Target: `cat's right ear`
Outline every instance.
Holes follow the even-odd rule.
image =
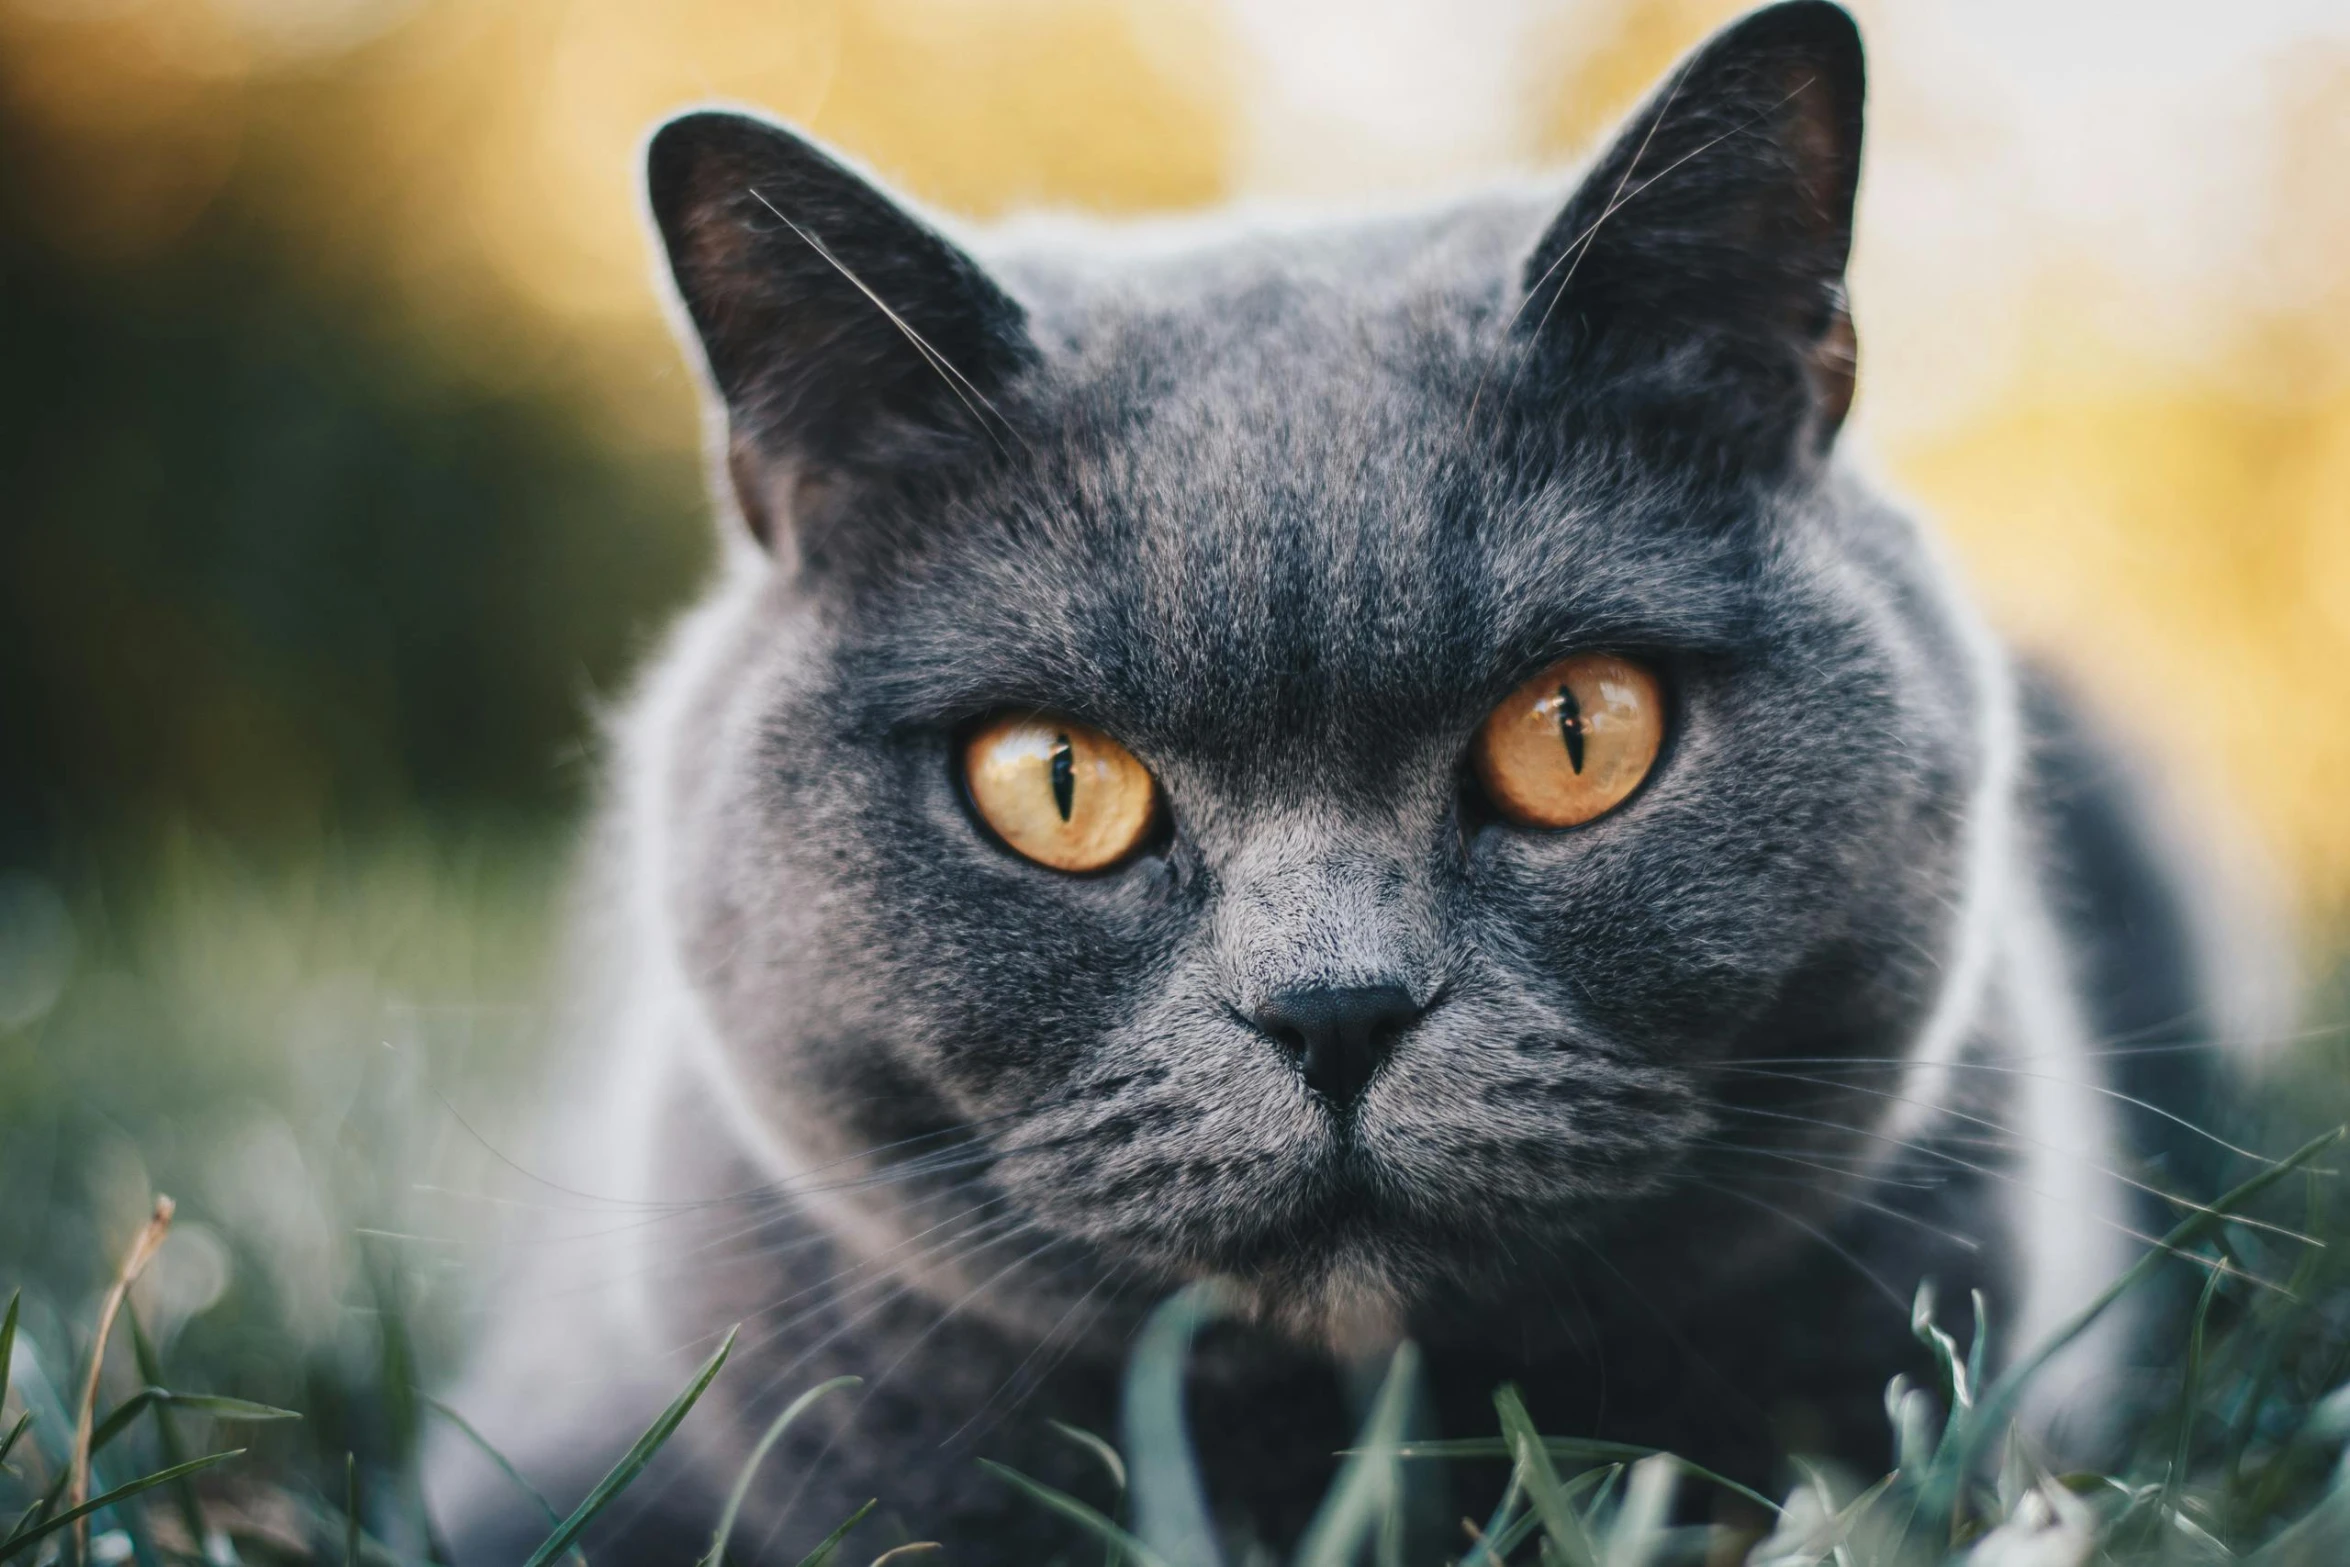
[[[737,113],[697,110],[663,124],[648,140],[646,194],[676,285],[726,409],[728,471],[746,520],[763,544],[814,559],[828,552],[822,525],[861,482],[886,476],[902,478],[1000,451],[1008,437],[995,397],[1035,357],[1021,308],[962,251],[871,182],[807,141],[771,123]]]

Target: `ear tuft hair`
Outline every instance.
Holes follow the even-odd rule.
[[[1034,357],[1023,312],[968,256],[875,185],[804,139],[778,126],[741,114],[702,110],[670,120],[651,136],[646,155],[647,196],[678,288],[729,414],[731,471],[753,531],[772,544],[778,471],[788,492],[833,491],[843,480],[950,461],[1002,445],[1005,425],[992,400]]]
[[[1661,371],[1708,403],[1708,423],[1754,443],[1757,456],[1783,456],[1801,444],[1824,450],[1847,412],[1853,391],[1856,347],[1843,293],[1860,165],[1865,73],[1861,40],[1849,14],[1825,0],[1794,0],[1757,11],[1714,36],[1679,66],[1603,155],[1527,260],[1518,330],[1539,362],[1663,385]]]

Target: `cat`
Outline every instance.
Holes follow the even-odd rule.
[[[550,1170],[600,1218],[528,1248],[455,1405],[568,1508],[738,1321],[734,1357],[653,1469],[599,1524],[599,1560],[688,1560],[774,1412],[827,1377],[864,1379],[817,1402],[763,1462],[729,1550],[742,1562],[790,1562],[868,1497],[882,1500],[850,1549],[935,1538],[962,1562],[1046,1562],[1083,1545],[974,1456],[1113,1506],[1102,1468],[1049,1422],[1115,1433],[1122,1362],[1139,1321],[1181,1285],[1213,1278],[1225,1313],[1194,1345],[1188,1411],[1221,1531],[1277,1550],[1301,1534],[1352,1435],[1366,1380],[1406,1338],[1422,1353],[1422,1430],[1490,1435],[1496,1386],[1516,1383],[1543,1430],[1660,1446],[1763,1487],[1787,1448],[1883,1470],[1887,1378],[1922,1367],[1908,1312],[1924,1280],[1956,1315],[1981,1290],[2002,1362],[2079,1311],[2174,1214],[2146,1189],[2207,1179],[2213,1150],[2135,1104],[2201,1113],[2224,1075],[2215,1046],[2260,1026],[2210,931],[2219,894],[2158,828],[2134,772],[2059,689],[2003,651],[1932,542],[1838,447],[1857,372],[1844,280],[1861,159],[1864,54],[1841,8],[1795,0],[1736,21],[1677,66],[1566,196],[1515,187],[1385,216],[1110,228],[1036,218],[958,241],[832,153],[753,115],[688,112],[651,136],[645,185],[685,340],[707,372],[725,560],[616,725],[612,803],[588,879],[583,1049]],[[547,1532],[547,1515],[453,1435],[429,1455],[430,1489],[461,1563],[513,1563]],[[2043,1431],[2122,1404],[2142,1333],[2124,1307],[2051,1366]]]

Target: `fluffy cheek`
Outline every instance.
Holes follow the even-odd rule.
[[[1942,907],[1955,863],[1950,787],[1961,772],[1947,745],[1895,702],[1882,656],[1848,636],[1828,635],[1826,649],[1761,649],[1739,673],[1700,671],[1689,680],[1673,748],[1646,789],[1617,814],[1567,834],[1490,830],[1479,837],[1472,871],[1479,891],[1463,916],[1480,927],[1480,945],[1510,958],[1538,987],[1555,986],[1581,1022],[1664,1055],[1709,1050],[1755,1012],[1823,947],[1871,935],[1903,940],[1917,933],[1917,910]]]
[[[1524,1028],[1525,1035],[1574,1033],[1622,1041],[1650,1060],[1669,1061],[1711,1055],[1770,1001],[1784,980],[1845,925],[1851,872],[1839,850],[1850,823],[1786,822],[1764,831],[1718,799],[1685,799],[1660,791],[1637,819],[1605,824],[1572,840],[1497,834],[1479,845],[1479,900],[1466,912],[1487,951],[1506,954],[1534,993],[1554,996],[1572,1019],[1569,1028]]]

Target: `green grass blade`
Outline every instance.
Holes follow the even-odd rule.
[[[1154,1309],[1141,1330],[1126,1370],[1121,1407],[1121,1428],[1131,1479],[1130,1494],[1135,1530],[1163,1558],[1179,1567],[1219,1567],[1221,1553],[1196,1463],[1184,1408],[1183,1380],[1193,1338],[1199,1329],[1221,1313],[1221,1297],[1212,1283],[1204,1281],[1187,1286]]]
[[[1968,1382],[1965,1360],[1959,1354],[1954,1337],[1935,1320],[1936,1293],[1932,1280],[1920,1282],[1913,1299],[1910,1324],[1913,1337],[1929,1351],[1941,1382],[1940,1393],[1945,1406],[1955,1412],[1971,1407],[1974,1390]]]
[[[1834,1501],[1834,1490],[1825,1476],[1814,1466],[1799,1459],[1792,1462],[1804,1478],[1804,1485],[1816,1500],[1818,1515],[1808,1531],[1788,1538],[1786,1533],[1795,1519],[1783,1511],[1775,1535],[1756,1545],[1750,1555],[1759,1560],[1775,1543],[1783,1548],[1772,1550],[1767,1559],[1780,1562],[1801,1561],[1850,1567],[1852,1558],[1847,1543],[1875,1504],[1893,1489],[1899,1478],[1897,1473],[1884,1476],[1840,1509]]]
[[[241,1456],[243,1449],[235,1449],[206,1456],[164,1469],[112,1489],[77,1506],[56,1514],[0,1543],[0,1562],[11,1560],[48,1535],[82,1518],[115,1505],[145,1491]]]
[[[177,1407],[226,1422],[255,1423],[302,1419],[298,1412],[239,1399],[213,1395],[178,1394],[164,1388],[150,1386],[137,1391],[114,1409],[93,1430],[89,1448],[94,1455],[146,1413]]]
[[[873,1560],[868,1567],[882,1567],[903,1557],[944,1550],[942,1543],[935,1541],[912,1541],[889,1549]]]
[[[837,1389],[860,1385],[862,1378],[842,1375],[806,1390],[781,1412],[769,1425],[745,1462],[725,1504],[709,1548],[701,1560],[701,1567],[719,1567],[756,1472],[770,1451],[801,1414],[823,1396]]]
[[[1035,1480],[1007,1466],[988,1459],[978,1459],[978,1466],[1002,1479],[1048,1509],[1068,1519],[1110,1545],[1138,1567],[1171,1567],[1164,1559],[1145,1542],[1081,1500]]]
[[[2179,1503],[2188,1465],[2202,1388],[2208,1320],[2220,1286],[2226,1275],[2224,1268],[2214,1267],[2207,1277],[2192,1317],[2187,1357],[2179,1396],[2179,1420],[2168,1470],[2164,1478],[2160,1504],[2164,1517],[2179,1517]]]
[[[381,1246],[362,1242],[360,1250],[364,1276],[375,1304],[378,1395],[388,1431],[388,1445],[391,1452],[409,1454],[419,1451],[423,1423],[422,1394],[401,1275],[386,1260]],[[450,1558],[423,1498],[418,1469],[405,1464],[393,1472],[400,1511],[406,1512],[429,1560],[444,1564]]]
[[[1293,1558],[1297,1567],[1342,1567],[1354,1560],[1364,1539],[1378,1526],[1397,1501],[1397,1454],[1418,1369],[1418,1351],[1408,1341],[1397,1349],[1368,1416],[1358,1447],[1350,1453]]]
[[[348,1519],[342,1507],[324,1500],[287,1495],[285,1502],[299,1514],[302,1524],[316,1537],[327,1538],[346,1528]],[[431,1563],[409,1555],[363,1527],[357,1532],[362,1567],[436,1567]],[[242,1531],[243,1538],[262,1548],[270,1559],[290,1567],[322,1567],[328,1558],[317,1550],[289,1562],[283,1543],[267,1531]]]
[[[1520,1478],[1514,1467],[1503,1492],[1483,1530],[1479,1532],[1470,1550],[1460,1561],[1459,1567],[1487,1567],[1507,1556],[1507,1550],[1500,1544],[1519,1520],[1515,1512],[1522,1497]],[[1406,1455],[1399,1449],[1399,1460]]]
[[[5,1314],[0,1316],[0,1404],[4,1404],[12,1383],[13,1361],[21,1303],[21,1288],[11,1292]],[[4,1441],[0,1441],[0,1462],[4,1462],[30,1427],[34,1414],[28,1404]],[[9,1538],[13,1538],[33,1522],[38,1510],[53,1504],[53,1496],[45,1498],[20,1517]]]
[[[1123,1459],[1114,1446],[1096,1433],[1060,1420],[1048,1418],[1047,1424],[1060,1435],[1083,1449],[1101,1463],[1121,1496],[1126,1492],[1128,1481],[1127,1470]]]
[[[4,1402],[11,1383],[14,1346],[18,1328],[21,1300],[21,1288],[11,1292],[4,1316],[0,1316],[0,1402]]]
[[[1501,1533],[1481,1541],[1473,1550],[1471,1556],[1463,1560],[1462,1567],[1471,1567],[1472,1563],[1504,1563],[1542,1524],[1539,1512],[1529,1511],[1510,1525]]]
[[[427,1397],[424,1401],[425,1407],[449,1422],[525,1496],[539,1508],[551,1530],[562,1527],[562,1517],[553,1506],[520,1472],[503,1453],[454,1409],[438,1400]],[[583,1553],[575,1547],[569,1555],[574,1567],[588,1567]]]
[[[2236,1559],[2245,1567],[2313,1567],[2326,1562],[2339,1563],[2350,1558],[2350,1490],[2336,1484],[2309,1511],[2256,1550]]]
[[[1630,1471],[1625,1494],[1610,1527],[1603,1558],[1604,1567],[1647,1567],[1656,1559],[1667,1537],[1673,1496],[1679,1482],[1679,1465],[1669,1454],[1659,1454],[1638,1461]]]
[[[361,1567],[361,1540],[362,1530],[355,1454],[346,1451],[344,1504],[345,1542],[344,1567]]]
[[[1504,1562],[1529,1538],[1542,1528],[1542,1517],[1539,1511],[1530,1509],[1494,1540],[1490,1553],[1484,1560],[1495,1563]],[[1587,1495],[1599,1490],[1619,1472],[1615,1467],[1587,1471],[1563,1482],[1558,1493],[1571,1505],[1581,1505]],[[1513,1472],[1512,1483],[1516,1484],[1520,1477]],[[1469,1567],[1465,1560],[1461,1567]]]
[[[1951,1464],[1942,1467],[1925,1513],[1929,1516],[1947,1512],[1957,1488],[1974,1472],[1983,1443],[2004,1425],[2030,1379],[2117,1301],[2169,1261],[2225,1223],[2234,1212],[2350,1135],[2350,1127],[2337,1127],[2306,1142],[2293,1153],[2230,1189],[2213,1203],[2190,1214],[2059,1330],[2002,1374],[1981,1396],[1960,1434]]]
[[[1123,1459],[1112,1444],[1095,1433],[1062,1421],[1048,1418],[1047,1424],[1058,1433],[1093,1456],[1111,1476],[1117,1493],[1117,1508],[1122,1512],[1127,1496],[1127,1470]],[[1115,1546],[1106,1548],[1105,1567],[1116,1567],[1118,1555]]]
[[[1546,1541],[1571,1567],[1597,1567],[1596,1553],[1580,1518],[1562,1489],[1559,1476],[1515,1386],[1503,1386],[1493,1397],[1512,1456],[1522,1473],[1524,1488],[1540,1520]]]
[[[210,1559],[201,1502],[190,1479],[184,1477],[172,1486],[173,1504],[198,1556]],[[130,1311],[126,1324],[139,1372],[148,1389],[160,1389],[165,1381],[159,1356],[144,1330],[135,1311]],[[153,1418],[158,1444],[166,1465],[185,1463],[192,1455],[167,1407],[156,1406]]]
[[[1983,1388],[1989,1336],[1987,1299],[1981,1289],[1970,1290],[1973,1319],[1973,1334],[1966,1361],[1967,1376],[1970,1387],[1978,1392]]]
[[[1745,1484],[1652,1447],[1582,1438],[1542,1437],[1539,1442],[1552,1459],[1573,1462],[1632,1464],[1649,1457],[1672,1456],[1685,1474],[1731,1492],[1758,1505],[1776,1517],[1782,1510],[1780,1504]],[[1496,1437],[1415,1441],[1398,1448],[1397,1457],[1405,1459],[1514,1459],[1516,1451],[1508,1440]]]
[[[798,1567],[826,1567],[848,1534],[872,1512],[877,1505],[878,1498],[868,1500],[826,1536],[816,1547],[800,1560]]]
[[[146,1388],[132,1394],[95,1425],[90,1438],[90,1451],[94,1456],[155,1405],[155,1389]]]
[[[243,1399],[219,1395],[179,1393],[166,1388],[149,1389],[159,1406],[189,1412],[220,1421],[238,1423],[263,1423],[304,1418],[300,1412]]]
[[[740,1328],[737,1324],[691,1382],[574,1511],[528,1558],[524,1567],[543,1567],[569,1551],[593,1520],[648,1465],[709,1386],[729,1356]]]
[[[0,1540],[0,1560],[5,1560],[5,1549],[44,1520],[57,1506],[63,1496],[71,1475],[70,1467],[60,1463],[48,1487],[18,1520],[5,1540]]]
[[[2233,1513],[2246,1501],[2245,1459],[2252,1453],[2255,1425],[2269,1405],[2269,1395],[2283,1369],[2295,1335],[2285,1331],[2267,1331],[2257,1334],[2259,1344],[2247,1382],[2237,1398],[2238,1411],[2224,1448],[2230,1454],[2223,1488]],[[2327,1248],[2305,1247],[2287,1285],[2290,1300],[2312,1299],[2326,1270]],[[2328,1185],[2315,1171],[2304,1172],[2305,1208],[2300,1227],[2304,1234],[2321,1235],[2329,1233]],[[2253,1320],[2261,1320],[2266,1302],[2256,1297],[2252,1304]]]

